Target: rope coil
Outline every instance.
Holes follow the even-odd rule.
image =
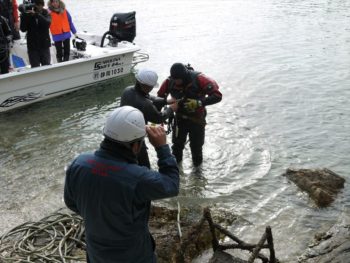
[[[65,260],[85,261],[85,253],[81,255],[73,255],[73,252],[79,248],[85,251],[86,247],[84,233],[84,226],[82,218],[75,214],[64,213],[58,212],[42,219],[37,222],[27,222],[14,228],[0,238],[0,262],[24,262],[28,263],[41,262],[68,262]]]

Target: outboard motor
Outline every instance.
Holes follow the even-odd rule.
[[[133,42],[133,41],[136,36],[136,13],[134,10],[133,12],[125,13],[115,13],[112,17],[110,21],[110,25],[109,30],[103,36],[101,42],[101,47],[103,47],[105,38],[106,38],[106,36],[109,41],[108,45],[115,47],[118,45],[118,42],[123,41]]]

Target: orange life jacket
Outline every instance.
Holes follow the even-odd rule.
[[[50,27],[51,34],[53,35],[62,34],[60,33],[70,32],[70,27],[67,12],[65,9],[63,13],[61,13],[51,12],[51,17],[52,19]]]

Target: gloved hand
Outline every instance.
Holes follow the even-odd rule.
[[[187,99],[184,103],[184,108],[189,112],[193,112],[198,108],[202,106],[202,102],[200,100],[192,99]]]

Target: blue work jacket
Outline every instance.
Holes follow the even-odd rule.
[[[159,172],[138,165],[130,158],[126,157],[125,152],[129,149],[110,149],[102,147],[94,153],[80,154],[67,169],[64,193],[64,199],[67,207],[81,215],[84,220],[86,230],[87,254],[91,263],[115,263],[122,262],[143,263],[156,262],[153,239],[149,232],[148,224],[151,200],[166,198],[176,196],[179,190],[179,173],[176,161],[167,144],[156,149],[158,160]]]

